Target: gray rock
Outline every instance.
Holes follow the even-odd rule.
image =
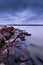
[[[28,50],[27,49],[23,49],[20,55],[20,60],[22,61],[26,61],[30,59],[30,54]]]

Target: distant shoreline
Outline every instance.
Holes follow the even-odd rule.
[[[4,24],[6,25],[2,24],[0,26],[43,26],[43,24]]]

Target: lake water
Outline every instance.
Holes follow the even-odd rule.
[[[13,26],[16,28],[20,28],[18,29],[24,30],[31,34],[31,36],[29,36],[27,40],[29,43],[30,44],[31,43],[36,45],[41,46],[43,47],[43,26]]]
[[[16,28],[20,28],[18,29],[24,30],[31,34],[31,36],[27,37],[26,36],[26,41],[24,42],[27,46],[27,48],[30,52],[30,55],[31,57],[37,65],[43,65],[43,63],[42,63],[35,57],[38,56],[42,56],[43,58],[43,26],[13,26]],[[31,45],[32,43],[33,45],[34,46]]]

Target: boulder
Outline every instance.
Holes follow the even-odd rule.
[[[20,63],[20,65],[32,65],[27,61],[25,62]]]
[[[0,26],[0,30],[5,29],[6,29],[6,26]]]
[[[6,49],[2,50],[0,50],[0,59],[6,58],[8,53],[8,50]]]
[[[6,64],[2,63],[0,65],[4,65]]]
[[[26,61],[30,59],[30,54],[28,50],[27,49],[23,49],[21,52],[20,57],[20,61]]]
[[[19,65],[26,65],[24,62]]]
[[[11,34],[8,32],[7,32],[3,33],[3,34],[6,40],[10,39],[11,38]]]
[[[7,49],[4,49],[2,52],[4,58],[7,57],[8,51]]]
[[[2,48],[5,42],[4,40],[4,36],[3,35],[2,36],[0,32],[0,48]]]
[[[15,47],[20,48],[21,48],[21,45],[19,41],[16,41],[15,43]]]
[[[32,35],[27,32],[23,32],[25,36],[30,36]]]
[[[15,27],[7,27],[7,31],[10,32],[15,29],[13,28]]]
[[[15,56],[16,52],[15,51],[14,46],[8,48],[9,52],[9,55],[14,56]]]

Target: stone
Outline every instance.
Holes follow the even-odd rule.
[[[8,51],[9,50],[5,49],[2,51],[2,58],[3,58],[7,57]]]
[[[9,46],[10,44],[10,46],[16,43],[14,41],[16,40],[13,38],[10,39],[5,41],[6,45]]]
[[[14,35],[14,31],[15,32],[13,29],[10,33],[12,35]]]
[[[0,65],[4,65],[6,64],[2,63]]]
[[[23,32],[25,36],[30,36],[32,35],[27,32]]]
[[[28,61],[20,63],[20,65],[32,65],[28,62],[30,61]]]
[[[25,41],[25,36],[24,35],[20,35],[20,34],[16,37],[21,39],[21,41]]]
[[[8,32],[7,32],[3,33],[3,34],[6,40],[10,39],[11,38],[11,34]]]
[[[16,47],[21,48],[21,44],[17,43],[16,46]]]
[[[7,27],[7,31],[12,32],[10,31],[14,30],[14,27]]]
[[[2,53],[3,54],[7,54],[7,49],[4,49]]]
[[[4,39],[3,34],[2,36],[0,32],[0,48],[2,48],[5,42]]]
[[[21,48],[21,45],[19,41],[16,41],[15,43],[15,47],[20,48]]]
[[[27,49],[23,49],[20,55],[20,61],[26,61],[30,59],[30,54],[28,50]]]
[[[15,56],[16,53],[13,45],[12,47],[8,48],[9,52],[9,55]]]
[[[5,29],[7,27],[5,26],[0,26],[0,30]]]
[[[25,63],[21,63],[20,65],[27,65]]]

